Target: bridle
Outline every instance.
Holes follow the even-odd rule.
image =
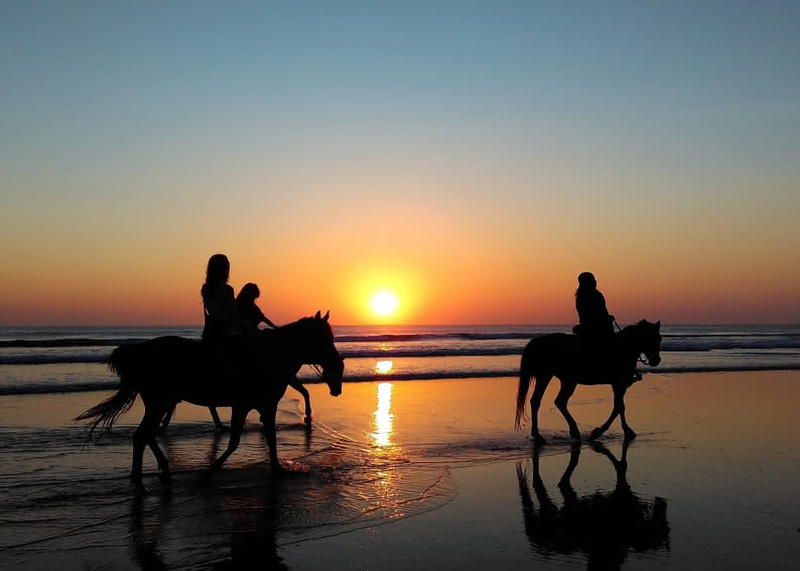
[[[647,366],[651,366],[646,356],[643,352],[640,352],[637,357],[637,362],[641,363]],[[616,320],[613,321],[614,325],[620,333],[622,329],[619,325]]]

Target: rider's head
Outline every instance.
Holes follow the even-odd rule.
[[[210,284],[221,283],[227,283],[229,278],[230,270],[230,264],[228,258],[223,254],[215,254],[209,258],[206,273],[206,283]]]
[[[251,303],[260,296],[260,291],[256,283],[248,283],[243,286],[237,297],[237,301]]]
[[[595,277],[591,272],[582,272],[578,277],[579,287],[588,289],[592,289],[596,288],[597,284]]]

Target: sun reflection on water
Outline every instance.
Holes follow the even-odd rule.
[[[375,444],[379,447],[385,447],[392,444],[393,426],[393,420],[394,416],[391,411],[392,383],[386,382],[382,382],[377,385],[377,407],[374,413],[374,431],[371,435]]]
[[[393,362],[390,360],[383,360],[377,362],[375,366],[375,371],[380,374],[387,374],[393,372]]]

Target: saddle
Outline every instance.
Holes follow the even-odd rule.
[[[580,327],[576,326],[573,331],[578,341],[578,350],[580,358],[587,370],[591,370],[607,378],[629,379],[629,385],[641,379],[641,375],[633,371],[626,370],[622,356],[619,352],[619,347],[616,333],[600,335],[589,335],[580,331]]]

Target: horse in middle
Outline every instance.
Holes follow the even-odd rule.
[[[590,439],[597,438],[607,430],[619,415],[626,441],[635,438],[636,434],[626,422],[624,397],[628,388],[641,377],[636,372],[636,367],[641,355],[646,356],[646,364],[654,367],[660,364],[661,337],[660,330],[660,321],[653,323],[642,320],[617,332],[598,363],[591,362],[588,351],[578,336],[562,333],[552,333],[533,338],[525,347],[521,360],[519,382],[516,403],[515,427],[519,428],[524,414],[525,402],[532,379],[536,379],[533,394],[530,400],[532,424],[531,433],[535,444],[544,444],[545,440],[540,434],[538,424],[538,413],[543,395],[549,383],[554,376],[560,380],[561,386],[554,403],[568,423],[570,437],[580,440],[580,432],[574,419],[567,409],[567,404],[579,383],[589,385],[608,384],[612,386],[614,398],[611,415],[602,425],[591,432]]]

